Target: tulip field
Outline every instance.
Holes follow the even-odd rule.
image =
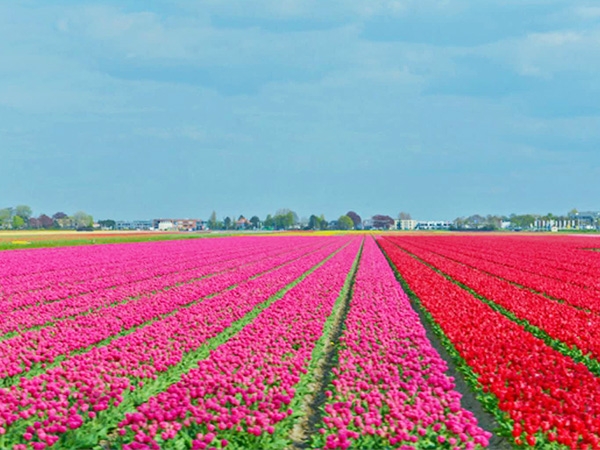
[[[247,236],[0,251],[0,449],[207,449],[356,448],[443,449],[508,448],[600,448],[600,256],[593,238],[566,236],[391,234],[291,234],[276,236]]]
[[[511,435],[514,445],[541,448],[600,448],[600,254],[592,237],[511,236],[404,236],[379,238],[378,242],[398,271],[405,284],[426,313],[437,332],[444,340],[489,411],[495,415],[502,433]]]

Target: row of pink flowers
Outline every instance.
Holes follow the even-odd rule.
[[[501,414],[507,417],[506,425],[512,424],[516,444],[545,445],[555,441],[568,448],[600,448],[600,380],[583,365],[551,348],[540,339],[525,331],[523,327],[505,317],[451,281],[419,262],[397,247],[392,241],[402,246],[402,238],[380,240],[381,245],[393,261],[404,278],[462,357],[478,377],[483,389],[496,397]]]
[[[134,245],[126,244],[110,246],[113,251],[113,256],[121,263],[107,268],[98,266],[93,254],[88,254],[84,260],[76,254],[68,258],[72,268],[67,272],[63,271],[54,271],[35,275],[36,279],[50,285],[40,290],[28,289],[29,283],[23,285],[8,276],[2,281],[14,291],[20,285],[20,290],[10,295],[5,294],[0,300],[0,312],[5,313],[18,310],[27,310],[40,304],[50,303],[68,299],[76,301],[78,297],[121,287],[127,289],[133,282],[160,283],[160,278],[179,273],[183,275],[188,271],[226,259],[234,260],[238,257],[244,257],[246,252],[261,249],[265,250],[276,243],[263,243],[258,236],[236,242],[220,239],[190,241],[189,247],[169,249],[162,246],[155,249],[145,246],[142,254]],[[7,261],[11,262],[17,252],[6,252],[8,256]]]
[[[446,364],[432,346],[421,323],[383,255],[372,238],[366,241],[356,279],[344,332],[340,339],[339,366],[333,370],[334,375],[325,408],[324,426],[320,431],[322,436],[315,441],[328,449],[353,447],[362,448],[401,446],[411,448],[426,440],[440,448],[473,448],[478,444],[486,447],[490,434],[479,427],[473,414],[461,407],[460,394],[454,390],[454,380],[445,374]]]
[[[202,277],[213,276],[222,272],[236,270],[242,265],[274,255],[287,253],[293,249],[263,244],[256,241],[249,242],[245,241],[231,251],[225,246],[221,252],[216,250],[211,254],[203,254],[197,258],[173,266],[174,272],[169,274],[158,275],[156,270],[146,270],[140,266],[138,275],[130,275],[130,283],[125,283],[118,287],[113,287],[106,289],[99,289],[89,293],[35,306],[30,308],[16,310],[0,315],[0,333],[23,331],[29,328],[44,325],[59,319],[73,317],[79,314],[88,313],[121,302],[127,301],[133,297],[146,296],[150,297],[155,293],[180,284],[189,283]],[[302,248],[310,248],[303,245],[299,245],[292,248],[296,251]]]
[[[251,277],[302,257],[308,250],[303,247],[281,254],[281,248],[270,251],[276,254],[270,257],[267,252],[262,251],[257,254],[249,254],[232,262],[216,263],[202,270],[202,272],[216,272],[214,276],[154,294],[145,296],[110,307],[100,309],[90,314],[77,316],[38,330],[27,331],[12,338],[0,342],[0,377],[13,376],[26,372],[36,363],[52,363],[57,356],[68,355],[74,351],[84,349],[101,341],[165,315],[183,306],[242,282]]]
[[[262,312],[256,319],[233,338],[214,351],[208,359],[200,361],[197,368],[184,375],[180,381],[139,407],[136,413],[128,414],[120,426],[120,432],[129,443],[124,449],[161,448],[162,442],[180,437],[177,433],[193,437],[192,448],[201,449],[211,445],[225,446],[229,443],[236,443],[237,447],[256,446],[252,438],[273,434],[278,423],[293,413],[289,406],[295,394],[295,386],[307,369],[314,346],[322,333],[325,322],[330,314],[344,284],[359,248],[360,239],[354,239],[353,243],[346,247],[289,292]]]
[[[72,356],[46,372],[30,379],[21,379],[19,384],[0,391],[0,427],[4,435],[0,434],[0,444],[35,444],[38,448],[56,443],[60,435],[87,422],[95,419],[97,412],[119,405],[131,392],[142,385],[144,381],[156,379],[159,374],[180,363],[184,355],[201,347],[207,340],[216,336],[268,298],[312,267],[345,242],[348,238],[330,237],[328,246],[261,276],[243,281],[235,288],[205,300],[125,336],[121,336],[103,347],[95,347],[85,353]],[[179,302],[178,296],[173,296],[164,302]],[[292,239],[282,245],[293,244]]]
[[[153,243],[102,245],[78,247],[40,249],[10,252],[6,252],[6,263],[0,269],[0,300],[19,293],[46,291],[49,298],[53,298],[53,289],[70,288],[76,291],[79,283],[94,283],[105,278],[136,272],[137,268],[158,268],[162,266],[163,261],[174,263],[178,261],[195,258],[195,253],[212,252],[218,249],[217,242],[205,242],[199,241],[189,241],[190,245],[182,245],[182,241],[172,241]]]

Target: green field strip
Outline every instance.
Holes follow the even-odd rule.
[[[379,247],[389,264],[402,288],[409,298],[415,309],[420,312],[433,332],[449,355],[457,371],[462,375],[464,380],[484,409],[492,415],[496,422],[497,428],[489,430],[497,436],[501,436],[513,442],[513,438],[512,433],[514,422],[508,415],[499,408],[498,403],[498,399],[494,394],[484,391],[477,374],[462,357],[450,339],[449,339],[428,310],[424,306],[419,298],[412,290],[409,285],[386,253],[377,241]]]
[[[311,268],[263,302],[255,307],[247,314],[224,331],[209,340],[196,350],[186,353],[179,364],[158,375],[155,380],[144,380],[144,385],[124,395],[123,401],[119,406],[100,411],[95,419],[86,423],[78,429],[67,431],[58,442],[59,448],[80,449],[94,448],[99,449],[121,449],[123,444],[113,432],[126,413],[134,412],[137,407],[179,381],[182,376],[197,366],[198,361],[208,358],[211,352],[232,338],[247,325],[251,323],[262,311],[281,298],[290,290],[307,278],[316,270],[325,264],[351,242],[349,241],[338,248],[320,262]],[[105,444],[97,444],[101,441]]]
[[[174,315],[183,309],[187,309],[201,302],[219,295],[223,293],[237,288],[243,281],[221,290],[192,301],[173,310],[168,313],[157,316],[150,320],[102,340],[82,349],[72,351],[68,356],[64,355],[59,356],[51,363],[42,363],[34,364],[29,371],[10,377],[6,377],[0,380],[0,388],[7,388],[18,384],[21,378],[31,379],[44,373],[49,370],[58,366],[69,357],[88,352],[94,348],[98,348],[106,346],[116,339],[132,334],[138,330],[159,321]],[[297,258],[265,271],[248,278],[246,281],[252,280],[269,273],[278,270],[287,265],[321,249],[322,247],[314,251],[309,252]]]
[[[169,285],[157,290],[146,292],[134,297],[126,297],[120,300],[107,304],[96,307],[92,307],[85,311],[55,319],[42,324],[31,327],[18,329],[18,331],[10,332],[0,336],[0,342],[6,340],[13,338],[27,331],[35,331],[55,325],[57,323],[73,319],[73,318],[86,316],[102,310],[112,308],[134,301],[138,300],[144,297],[149,297],[161,293],[167,292],[172,289],[182,286],[188,285],[233,271],[243,267],[258,263],[266,259],[280,256],[290,252],[283,252],[256,260],[249,262],[245,264],[205,275],[201,277],[190,279],[186,281],[177,283],[173,285]],[[300,258],[320,250],[330,244],[326,244],[322,246],[310,251],[298,258]],[[176,274],[181,272],[172,272]]]
[[[196,234],[192,235],[167,234],[165,235],[156,235],[128,237],[129,236],[109,237],[92,237],[85,239],[54,239],[34,241],[29,241],[29,244],[12,244],[12,242],[0,242],[0,251],[9,250],[22,250],[36,248],[43,248],[64,247],[89,245],[112,244],[164,241],[177,240],[206,238],[211,237],[224,237],[225,235]],[[26,240],[29,236],[23,237],[16,237],[10,240]]]
[[[304,441],[309,439],[311,422],[316,419],[320,412],[317,408],[321,389],[328,384],[330,376],[327,366],[332,364],[337,366],[337,346],[350,305],[356,275],[362,254],[364,242],[363,237],[360,247],[342,288],[331,312],[324,325],[323,331],[312,352],[309,366],[306,373],[301,376],[299,382],[294,387],[296,391],[293,399],[289,406],[294,412],[277,425],[273,437],[273,442],[286,442],[287,447],[297,447]]]
[[[96,245],[117,244],[145,242],[165,241],[199,239],[214,238],[219,238],[233,236],[268,236],[270,232],[253,232],[249,233],[237,232],[227,232],[229,233],[177,234],[151,234],[144,236],[137,235],[133,236],[95,237],[75,239],[54,239],[31,241],[27,244],[12,244],[12,240],[25,240],[32,237],[28,236],[17,236],[11,237],[11,241],[0,241],[0,251],[11,250],[23,250],[37,248],[69,247],[74,246]]]
[[[453,278],[431,264],[425,261],[409,251],[402,248],[396,244],[395,245],[400,249],[418,261],[430,268],[469,293],[474,297],[491,307],[495,311],[521,326],[525,330],[537,338],[543,340],[545,344],[564,355],[574,360],[575,362],[584,364],[594,375],[600,376],[600,362],[589,354],[585,354],[576,346],[570,347],[561,341],[551,337],[544,331],[538,327],[531,324],[526,320],[518,318],[514,313],[489,299],[479,294],[467,285]]]

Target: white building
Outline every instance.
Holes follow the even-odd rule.
[[[451,228],[452,222],[448,221],[418,221],[415,229],[422,230],[447,230]]]
[[[176,226],[174,222],[170,220],[163,220],[158,223],[158,230],[161,231],[170,231],[176,229]]]
[[[397,223],[397,229],[404,230],[413,230],[417,228],[418,222],[417,220],[409,219],[408,220],[404,219],[402,220],[398,220]]]

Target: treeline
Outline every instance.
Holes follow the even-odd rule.
[[[18,205],[14,207],[8,207],[0,209],[0,229],[24,230],[25,229],[64,229],[89,230],[93,229],[94,220],[92,216],[82,211],[79,211],[70,216],[63,212],[57,212],[51,216],[44,214],[35,217],[31,208],[27,205]]]
[[[273,214],[269,214],[262,220],[256,215],[247,220],[242,214],[236,220],[231,217],[226,217],[222,219],[217,219],[217,213],[213,211],[207,223],[207,227],[212,230],[229,230],[252,229],[279,230],[288,230],[292,229],[303,230],[341,230],[362,229],[362,219],[356,212],[351,211],[334,220],[327,220],[323,214],[319,215],[314,214],[307,218],[299,218],[298,214],[294,211],[289,209],[280,209]]]
[[[546,223],[572,220],[578,213],[575,208],[565,215],[557,215],[550,213],[544,215],[536,214],[531,214],[491,215],[484,216],[477,214],[466,217],[461,217],[454,219],[452,229],[459,230],[472,230],[491,231],[501,229],[525,229],[532,228],[536,222],[542,222]]]

